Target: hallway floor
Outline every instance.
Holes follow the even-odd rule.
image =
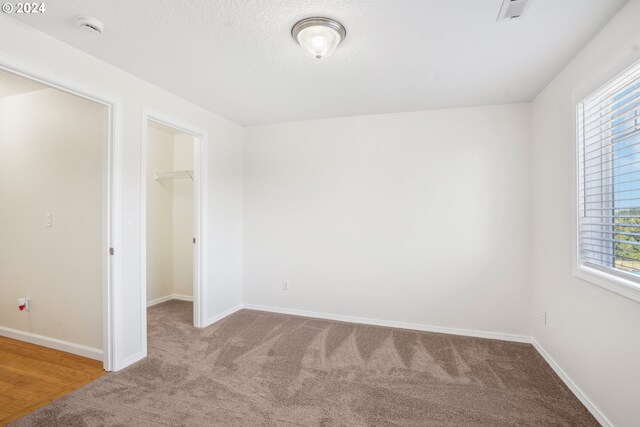
[[[0,426],[4,426],[45,405],[105,375],[102,362],[68,353],[0,336]]]

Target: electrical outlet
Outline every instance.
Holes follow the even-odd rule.
[[[282,289],[285,291],[289,290],[288,289],[288,280],[287,282],[286,280],[282,282]]]
[[[46,212],[45,215],[45,225],[47,228],[51,228],[52,226],[52,220],[53,220],[52,216],[52,212]]]
[[[18,306],[19,311],[30,311],[31,309],[31,303],[30,298],[18,298],[17,302]]]
[[[541,315],[543,324],[546,325],[547,323],[547,310],[545,309],[543,309]]]

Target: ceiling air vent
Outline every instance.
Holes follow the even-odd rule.
[[[76,23],[79,28],[84,31],[96,35],[102,35],[104,31],[104,27],[102,23],[98,20],[96,18],[84,16],[81,16],[76,19]]]
[[[504,0],[498,16],[497,21],[507,21],[516,20],[522,17],[526,11],[527,7],[531,0]]]

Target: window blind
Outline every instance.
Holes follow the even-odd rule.
[[[640,61],[577,105],[577,118],[579,190],[579,260],[581,264],[615,273],[621,273],[640,282]]]

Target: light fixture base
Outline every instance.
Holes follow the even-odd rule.
[[[338,22],[332,19],[323,17],[311,17],[298,21],[292,28],[291,33],[293,38],[298,42],[298,34],[304,29],[313,26],[323,26],[331,28],[337,31],[340,36],[342,42],[346,37],[346,30],[344,26]]]

